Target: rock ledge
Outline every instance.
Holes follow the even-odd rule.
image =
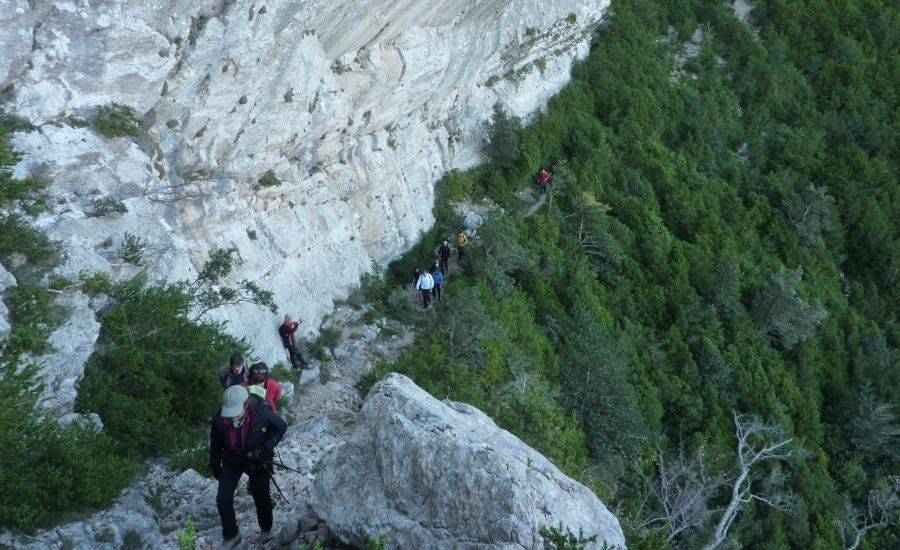
[[[586,535],[598,534],[598,542],[588,548],[600,548],[604,542],[615,548],[625,548],[624,536],[617,520],[589,489],[566,476],[545,457],[499,427],[484,413],[466,404],[437,400],[404,376],[393,373],[371,389],[349,440],[328,454],[311,490],[316,513],[326,521],[330,530],[348,544],[363,545],[370,539],[386,534],[391,548],[542,548],[542,541],[538,533],[540,526],[563,524],[577,533],[581,528]]]

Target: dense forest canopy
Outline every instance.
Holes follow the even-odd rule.
[[[408,374],[436,396],[470,402],[553,459],[563,470],[592,486],[619,513],[633,547],[736,545],[753,548],[851,548],[859,532],[862,548],[900,546],[898,528],[875,525],[897,517],[899,379],[897,310],[900,269],[897,97],[900,28],[896,4],[871,1],[760,1],[745,25],[726,1],[616,0],[607,12],[589,57],[575,68],[572,81],[527,128],[498,108],[491,123],[490,163],[465,173],[452,172],[440,183],[435,227],[411,253],[390,268],[393,278],[405,283],[414,267],[429,263],[438,242],[462,227],[450,206],[453,201],[483,201],[504,207],[481,227],[460,272],[449,277],[446,299],[420,330],[416,345],[395,361],[378,365],[361,389],[392,369]],[[555,187],[546,207],[527,217],[521,195],[541,166],[552,167]],[[673,493],[703,502],[672,519]],[[747,449],[763,449],[778,445],[763,461],[748,465]],[[387,311],[397,308],[398,295],[381,291]],[[734,484],[749,491],[731,499]]]

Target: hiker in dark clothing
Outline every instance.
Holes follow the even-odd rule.
[[[299,327],[300,321],[294,321],[290,315],[285,315],[284,320],[279,328],[279,332],[284,347],[288,350],[290,362],[295,369],[304,369],[308,368],[308,364],[303,357],[297,343],[295,333]]]
[[[439,268],[443,275],[447,275],[449,266],[449,261],[451,254],[451,249],[449,246],[447,241],[445,240],[439,248],[438,252],[439,258]]]
[[[241,540],[233,503],[234,494],[241,476],[246,473],[249,477],[248,486],[255,504],[258,522],[261,532],[260,543],[270,542],[273,522],[272,505],[269,489],[270,471],[267,467],[274,457],[274,449],[285,433],[287,426],[286,422],[271,410],[265,400],[249,394],[244,386],[232,386],[225,390],[221,412],[210,421],[210,457],[209,466],[219,483],[216,502],[222,524],[223,540],[222,548],[229,549],[239,547]]]
[[[234,385],[242,385],[247,382],[249,374],[249,370],[242,356],[236,353],[230,357],[229,365],[221,368],[218,373],[219,381],[223,388],[227,388]]]
[[[444,275],[439,268],[438,263],[434,263],[436,264],[432,268],[431,273],[434,285],[432,289],[432,298],[436,301],[441,299],[442,287],[443,285]]]

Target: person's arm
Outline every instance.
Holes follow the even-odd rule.
[[[222,453],[223,443],[221,434],[214,424],[215,419],[210,420],[210,450],[209,467],[213,474],[214,478],[219,479],[222,469]]]
[[[271,379],[267,380],[267,384],[271,385],[272,393],[273,393],[274,401],[277,402],[282,396],[282,389],[281,385],[278,381]]]
[[[261,446],[263,453],[260,457],[263,461],[271,460],[274,456],[274,450],[285,434],[287,427],[286,421],[266,407],[264,413],[268,436],[263,442]]]

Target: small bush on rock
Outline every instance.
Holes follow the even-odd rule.
[[[129,106],[115,103],[101,107],[96,115],[90,123],[96,131],[107,138],[114,138],[127,136],[136,137],[140,135],[142,130],[140,121],[134,110]]]
[[[262,188],[277,186],[282,184],[281,180],[277,177],[272,169],[268,169],[264,174],[258,181],[257,189]]]

